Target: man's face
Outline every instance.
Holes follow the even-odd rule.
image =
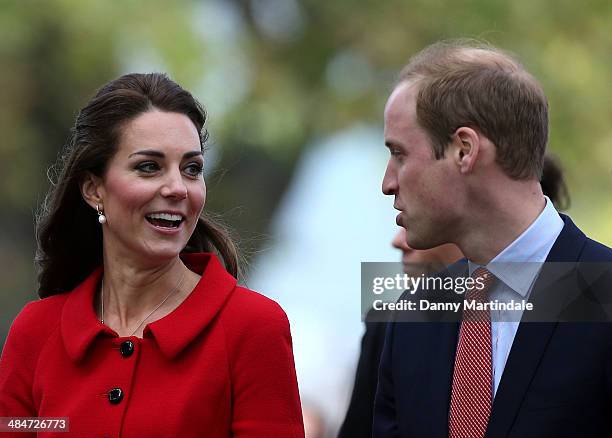
[[[414,249],[428,249],[452,241],[453,227],[457,225],[456,218],[457,204],[461,189],[458,169],[453,160],[452,153],[447,152],[444,158],[435,160],[430,140],[425,131],[418,125],[416,115],[416,99],[419,85],[412,82],[403,82],[392,92],[385,109],[385,144],[389,149],[390,155],[383,181],[382,188],[384,194],[395,196],[394,207],[401,212],[397,217],[396,222],[407,230],[407,244]]]

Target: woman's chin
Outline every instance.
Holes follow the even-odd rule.
[[[176,245],[157,245],[155,246],[149,246],[143,249],[139,252],[138,257],[144,260],[144,261],[162,263],[178,257],[185,245],[180,246]]]

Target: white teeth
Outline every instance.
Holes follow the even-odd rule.
[[[154,213],[146,216],[152,219],[160,219],[172,221],[179,221],[183,219],[181,215],[165,213]]]

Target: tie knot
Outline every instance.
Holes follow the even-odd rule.
[[[468,290],[467,295],[468,299],[482,300],[483,302],[487,298],[489,289],[495,281],[495,277],[490,271],[483,267],[480,267],[474,271],[471,277],[475,280],[474,285]]]

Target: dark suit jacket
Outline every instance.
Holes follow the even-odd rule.
[[[374,400],[378,379],[378,368],[385,338],[386,322],[368,322],[366,316],[366,330],[363,336],[352,395],[346,416],[337,438],[371,438],[373,417]]]
[[[494,401],[486,437],[591,437],[612,436],[612,324],[603,322],[525,322],[525,314],[515,337]],[[389,323],[379,371],[379,379],[375,405],[373,438],[410,437],[448,437],[448,419],[453,370],[459,326],[459,322],[437,322],[405,323]],[[610,266],[612,250],[586,237],[568,217],[562,215],[565,225],[550,252],[546,262],[571,262],[579,268],[589,270],[587,262],[598,262]],[[612,293],[612,280],[608,270],[595,281],[577,281],[575,276],[571,284],[584,284],[574,290],[575,295],[608,299]],[[556,287],[543,289],[544,276],[540,273],[530,297],[530,302],[548,293],[556,293]],[[555,303],[567,302],[567,297],[560,297]],[[557,314],[564,310],[558,307]]]

